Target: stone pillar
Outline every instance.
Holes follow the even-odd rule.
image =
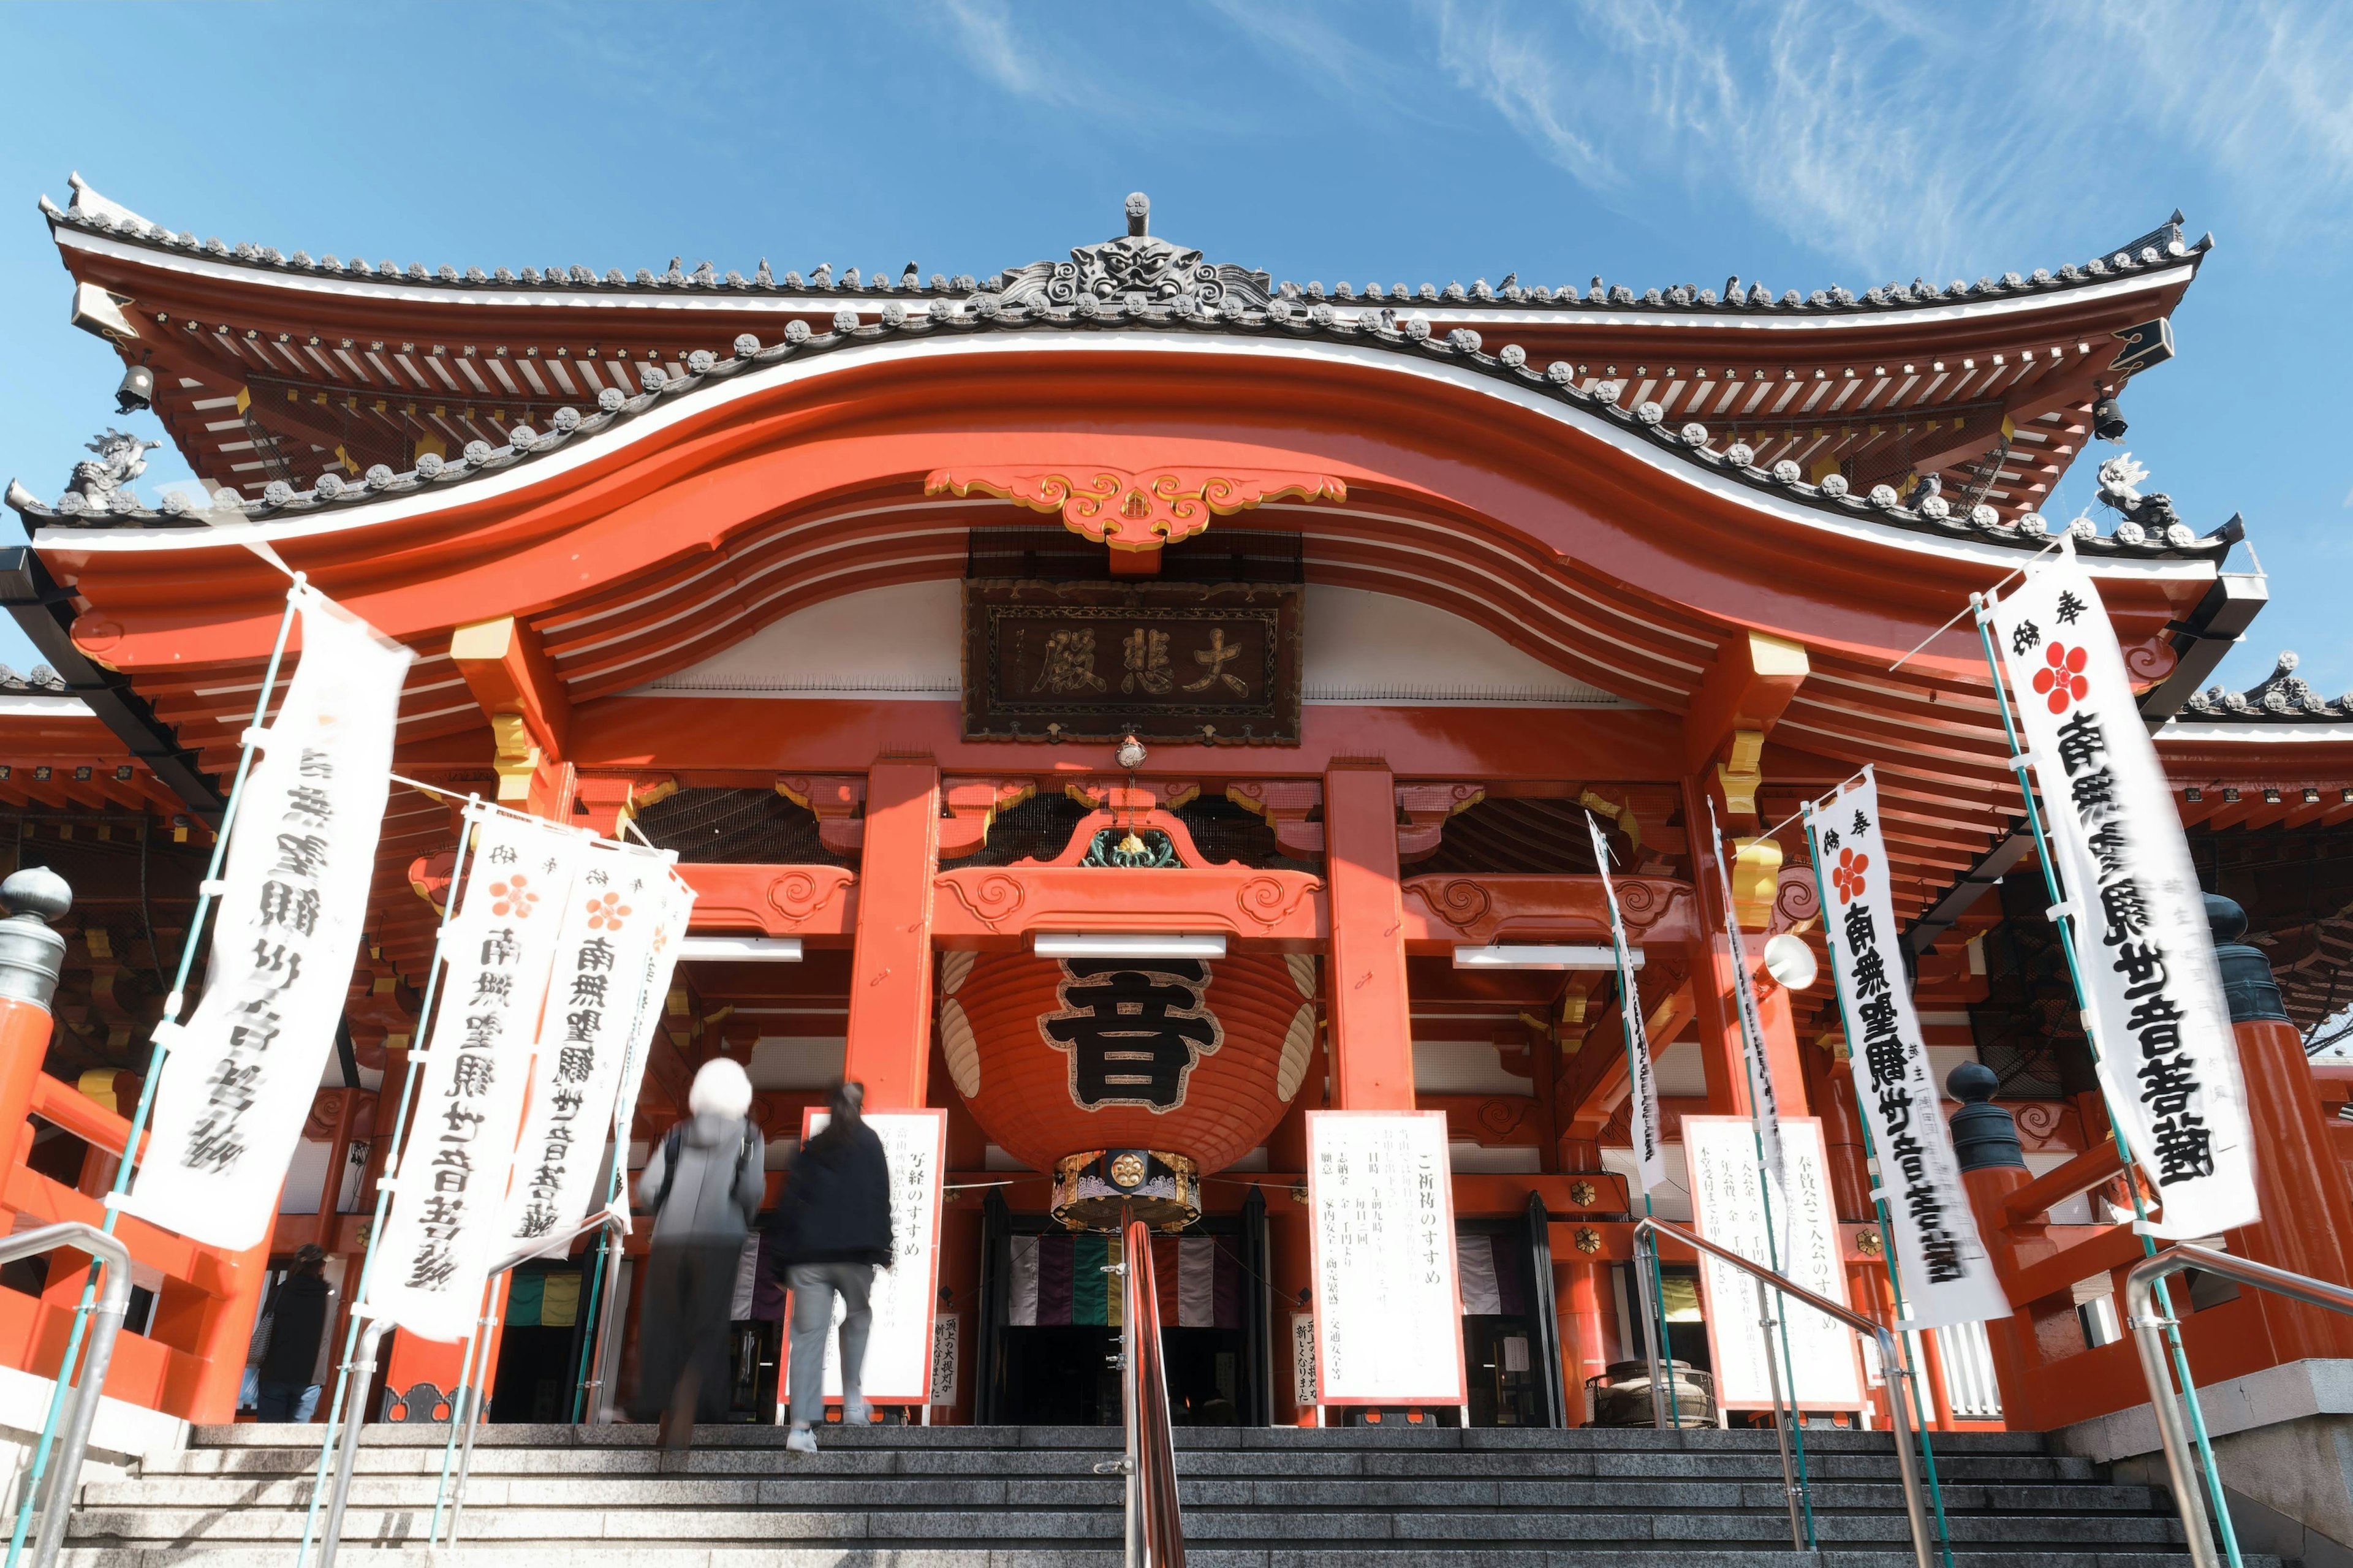
[[[1335,1108],[1349,1110],[1411,1110],[1415,1105],[1412,1049],[1397,838],[1398,807],[1393,776],[1385,765],[1337,765],[1325,775],[1324,819],[1331,942],[1329,988]]]
[[[845,1077],[864,1083],[868,1110],[919,1109],[926,1103],[932,1025],[933,963],[931,947],[933,881],[936,873],[940,805],[938,769],[929,759],[879,761],[870,772],[858,892],[859,903],[847,1029]]]
[[[2229,1247],[2234,1254],[2283,1269],[2341,1284],[2353,1279],[2353,1201],[2333,1149],[2299,1034],[2288,1020],[2265,953],[2242,942],[2248,921],[2239,904],[2208,894],[2206,907],[2236,1040],[2254,1148],[2254,1178],[2263,1218],[2259,1224],[2229,1233]],[[2353,1318],[2304,1305],[2267,1291],[2254,1291],[2278,1364],[2309,1358],[2353,1356]]]

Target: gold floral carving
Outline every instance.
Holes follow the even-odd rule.
[[[1192,467],[1130,470],[1092,464],[1066,470],[997,468],[934,470],[925,480],[925,494],[992,495],[1042,511],[1060,513],[1070,531],[1119,551],[1150,551],[1205,531],[1213,517],[1229,515],[1282,498],[1345,501],[1347,487],[1337,476],[1292,470],[1212,470]]]

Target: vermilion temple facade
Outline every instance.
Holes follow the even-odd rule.
[[[1059,1223],[1110,1150],[1145,1152],[1184,1225],[1163,1271],[1180,1421],[1312,1422],[1293,1373],[1293,1321],[1311,1300],[1303,1118],[1315,1109],[1442,1109],[1451,1138],[1472,1425],[1574,1426],[1602,1416],[1588,1382],[1636,1359],[1625,1060],[1608,971],[1481,967],[1469,949],[1609,941],[1586,817],[1608,829],[1673,1152],[1683,1117],[1747,1111],[1730,974],[1783,931],[1821,941],[1796,806],[1871,764],[1937,1076],[1978,1062],[2021,1147],[1968,1173],[2014,1318],[1927,1338],[1935,1425],[2069,1428],[2143,1399],[2113,1283],[2140,1256],[1976,630],[1958,613],[2071,528],[2116,622],[2205,886],[2242,904],[2285,1006],[2239,1026],[2264,1167],[2265,1223],[2225,1238],[2232,1252],[2342,1280],[2352,1239],[2340,1079],[2308,1067],[2298,1040],[2353,1000],[2353,710],[2281,671],[2243,695],[2208,683],[2267,595],[2231,520],[2183,518],[2118,461],[2084,520],[2042,510],[2071,465],[2111,459],[2131,376],[2166,372],[2171,317],[2207,255],[2175,222],[2057,271],[1869,289],[1283,282],[1160,239],[1133,197],[1124,235],[995,274],[432,268],[232,246],[148,222],[77,182],[71,207],[43,206],[82,320],[153,381],[144,398],[215,500],[142,499],[135,439],[109,443],[60,495],[60,455],[7,491],[34,542],[9,559],[8,605],[47,664],[0,684],[0,816],[18,862],[54,865],[77,889],[53,1040],[15,1116],[12,1212],[94,1215],[277,627],[290,569],[413,649],[396,784],[339,1061],[319,1092],[267,1255],[219,1258],[128,1224],[156,1304],[119,1353],[111,1392],[188,1418],[228,1419],[253,1306],[270,1262],[313,1240],[356,1269],[467,794],[672,848],[697,893],[693,933],[744,940],[681,967],[637,1120],[633,1166],[679,1114],[695,1065],[722,1052],[745,1062],[772,1141],[846,1072],[878,1107],[944,1107],[951,1172],[939,1286],[957,1348],[938,1421],[1116,1421],[1088,1237]],[[1780,1114],[1820,1121],[1852,1303],[1893,1310],[1828,972],[1803,992],[1759,980]],[[517,1287],[495,1360],[494,1419],[569,1413],[583,1347],[577,1257]],[[2201,1382],[2353,1354],[2338,1319],[2218,1291],[2182,1319]],[[1217,938],[1134,995],[1037,948],[1067,933]],[[80,1274],[0,1289],[0,1360],[53,1362]],[[371,1414],[426,1419],[456,1380],[454,1349],[404,1341]],[[776,1384],[774,1313],[751,1301],[738,1354],[742,1412],[766,1420]],[[1668,1330],[1677,1355],[1707,1364],[1705,1310],[1670,1257]],[[1709,808],[1727,825],[1740,955],[1726,942]],[[1150,1024],[1144,1049],[1107,1048],[1107,1017]]]

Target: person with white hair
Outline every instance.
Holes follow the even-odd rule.
[[[676,1450],[691,1446],[693,1422],[723,1420],[731,1402],[728,1361],[730,1318],[744,1247],[765,1194],[765,1142],[749,1118],[753,1089],[743,1066],[723,1057],[706,1061],[697,1072],[689,1095],[690,1118],[672,1128],[649,1158],[638,1187],[638,1202],[654,1212],[646,1287],[641,1300],[639,1371],[631,1414],[638,1421],[661,1420],[661,1444]]]
[[[791,1427],[786,1444],[793,1453],[815,1454],[814,1425],[823,1420],[825,1344],[833,1328],[835,1299],[843,1303],[839,1342],[844,1425],[863,1424],[871,1416],[861,1391],[862,1362],[871,1321],[870,1296],[875,1268],[891,1267],[894,1252],[888,1156],[878,1136],[862,1117],[863,1085],[850,1080],[838,1085],[830,1095],[828,1123],[803,1146],[788,1167],[786,1186],[769,1231],[769,1251],[792,1295],[788,1381]]]

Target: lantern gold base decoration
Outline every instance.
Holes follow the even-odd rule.
[[[1200,1212],[1198,1166],[1183,1154],[1157,1151],[1126,1149],[1088,1151],[1065,1156],[1056,1162],[1051,1215],[1071,1230],[1117,1232],[1125,1213],[1163,1232],[1179,1231],[1198,1218]]]

